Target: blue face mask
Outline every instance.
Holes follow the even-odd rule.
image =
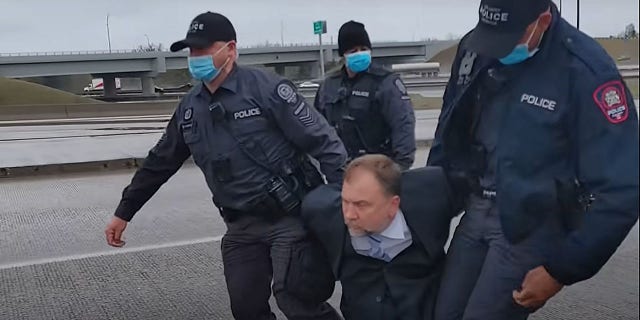
[[[535,25],[534,30],[531,34],[526,42],[522,44],[518,44],[511,53],[504,57],[499,59],[500,62],[505,65],[511,65],[523,62],[534,55],[540,49],[536,48],[529,52],[529,43],[534,34],[538,24],[537,20]]]
[[[224,47],[217,52],[213,55],[208,55],[191,57],[190,55],[188,58],[188,64],[189,70],[191,74],[194,79],[203,81],[208,83],[214,80],[220,73],[220,69],[224,68],[224,67],[228,61],[220,68],[216,68],[214,64],[213,57],[217,55]]]
[[[345,55],[346,63],[347,68],[353,72],[358,73],[364,71],[368,69],[371,63],[371,51],[361,51],[351,54]]]

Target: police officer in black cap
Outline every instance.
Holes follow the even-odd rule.
[[[228,228],[222,242],[224,270],[234,318],[244,320],[275,319],[268,302],[272,289],[279,307],[289,319],[339,319],[337,313],[326,301],[332,294],[335,282],[325,256],[316,244],[310,239],[299,218],[300,203],[306,193],[323,183],[341,181],[346,152],[339,138],[323,117],[300,96],[291,82],[261,70],[237,66],[236,33],[230,21],[221,14],[206,12],[196,17],[190,24],[186,38],[173,44],[171,51],[190,49],[188,64],[192,76],[202,82],[181,100],[162,137],[150,151],[142,166],[125,189],[115,215],[106,230],[107,244],[118,247],[125,243],[120,239],[128,221],[181,166],[190,155],[203,172],[216,204]],[[308,155],[318,160],[324,177],[309,160]]]
[[[328,76],[318,90],[315,100],[315,106],[336,129],[346,148],[350,159],[366,154],[377,153],[389,156],[404,169],[410,168],[414,161],[416,148],[415,133],[415,117],[413,108],[405,86],[398,76],[371,61],[371,42],[363,24],[353,21],[349,21],[340,27],[338,39],[339,55],[344,57],[345,65],[338,71]]]
[[[436,320],[475,319],[510,320],[523,319],[542,306],[565,286],[591,278],[602,268],[638,220],[639,201],[638,140],[638,118],[632,97],[612,59],[597,42],[563,20],[552,0],[481,0],[478,25],[461,40],[443,100],[443,107],[427,164],[443,167],[449,176],[458,199],[458,208],[465,211],[451,243],[436,307]]]

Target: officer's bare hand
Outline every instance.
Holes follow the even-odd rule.
[[[125,245],[125,241],[122,241],[122,235],[127,225],[127,221],[120,218],[114,216],[106,227],[105,232],[107,244],[114,247],[121,247]]]
[[[513,297],[516,302],[523,307],[536,309],[542,307],[546,302],[549,299],[559,292],[562,289],[563,285],[553,278],[546,270],[543,266],[540,266],[528,272],[522,284],[520,291],[516,290],[513,291]]]

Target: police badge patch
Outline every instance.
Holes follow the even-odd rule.
[[[279,98],[291,105],[296,105],[298,101],[298,96],[293,84],[287,80],[282,80],[276,87],[276,93]]]
[[[183,121],[187,121],[191,120],[193,111],[192,112],[192,108],[187,108],[185,111],[183,119],[185,120]]]
[[[593,94],[593,97],[596,103],[600,108],[606,118],[610,123],[617,124],[623,122],[627,119],[629,114],[627,100],[624,86],[620,80],[614,80],[606,83],[597,88]]]

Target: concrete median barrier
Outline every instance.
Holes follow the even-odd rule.
[[[106,159],[98,161],[90,161],[74,163],[60,163],[41,165],[34,165],[14,167],[4,167],[0,166],[0,181],[4,178],[18,178],[34,176],[59,175],[67,174],[99,172],[119,170],[134,170],[140,167],[144,163],[145,157],[130,157],[132,158]],[[418,139],[416,142],[418,149],[418,153],[424,152],[431,147],[433,139]],[[195,165],[191,157],[184,163],[187,165]],[[416,162],[414,165],[419,166],[425,164]]]

